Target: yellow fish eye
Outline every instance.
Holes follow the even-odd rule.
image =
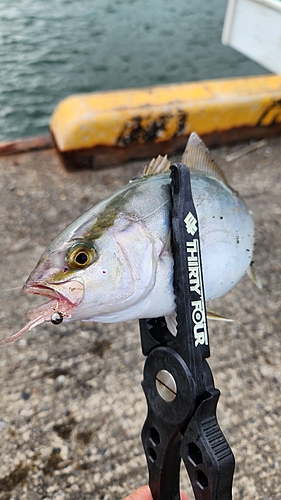
[[[69,248],[65,258],[65,260],[70,269],[74,269],[76,270],[83,269],[87,267],[93,263],[97,258],[97,251],[90,243],[88,244],[84,242],[78,242],[73,245]]]

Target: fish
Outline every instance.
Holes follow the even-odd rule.
[[[0,345],[14,342],[26,332],[44,322],[58,323],[77,320],[110,323],[144,318],[165,317],[170,330],[175,334],[175,300],[173,284],[174,262],[171,241],[171,220],[170,163],[167,157],[160,156],[148,163],[140,177],[134,179],[116,192],[90,209],[69,226],[48,246],[23,287],[23,292],[47,297],[49,301],[28,312],[29,323],[18,332],[1,341]],[[209,151],[194,131],[189,138],[181,160],[190,170],[191,190],[199,222],[205,298],[206,302],[221,297],[230,291],[247,272],[259,287],[252,265],[254,242],[254,222],[250,211],[237,192],[230,187],[223,173],[213,160]],[[213,312],[213,318],[220,316]]]

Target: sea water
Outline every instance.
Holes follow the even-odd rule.
[[[233,50],[221,44],[221,35],[226,4],[225,0],[40,0],[0,0],[0,140],[47,133],[51,114],[59,101],[71,94],[122,88],[138,87],[161,84],[245,75],[267,73],[264,69]]]

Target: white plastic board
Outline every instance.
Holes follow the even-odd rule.
[[[274,73],[281,74],[281,0],[229,0],[227,7],[222,36],[222,43],[230,46],[257,62]]]

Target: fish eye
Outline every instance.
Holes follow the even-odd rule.
[[[66,262],[70,269],[74,269],[76,270],[83,269],[87,267],[93,263],[97,258],[97,253],[95,247],[90,244],[84,242],[76,243],[69,248],[65,258]]]

